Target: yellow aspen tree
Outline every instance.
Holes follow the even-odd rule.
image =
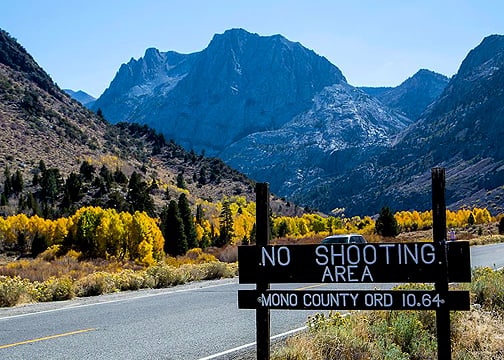
[[[109,224],[109,237],[107,240],[107,255],[114,257],[119,257],[124,246],[125,238],[125,226],[123,222],[119,213],[112,208],[109,212],[110,223]]]
[[[153,246],[148,241],[144,240],[143,240],[139,243],[138,248],[138,258],[134,260],[137,263],[144,266],[150,266],[155,264],[155,261],[153,257]]]
[[[120,218],[122,222],[124,229],[124,235],[120,250],[119,255],[121,259],[131,259],[130,251],[133,247],[133,233],[131,229],[133,225],[133,217],[130,213],[126,212],[120,212]]]
[[[5,243],[7,236],[8,225],[7,222],[4,218],[0,216],[0,250],[3,250],[5,245]]]
[[[62,244],[67,236],[69,231],[68,228],[70,224],[70,223],[69,219],[65,218],[58,218],[58,219],[52,222],[52,229],[50,239],[47,240],[51,244]]]
[[[476,224],[480,224],[489,223],[491,220],[491,216],[487,209],[485,208],[475,208],[474,210],[473,208],[473,213],[475,220]]]

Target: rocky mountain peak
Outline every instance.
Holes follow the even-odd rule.
[[[39,87],[53,95],[61,95],[59,90],[47,73],[38,65],[30,54],[12,37],[4,30],[0,29],[0,63],[5,65],[14,70],[25,73],[29,79],[36,83]]]
[[[483,40],[478,46],[469,52],[469,53],[462,63],[458,72],[457,76],[465,76],[471,72],[475,71],[475,70],[489,61],[493,59],[497,56],[503,56],[504,50],[504,35],[491,35],[483,39]]]
[[[279,35],[269,36],[260,36],[241,29],[232,29],[220,34],[215,35],[206,49],[201,52],[182,56],[171,52],[158,54],[154,49],[148,49],[144,58],[124,63],[108,89],[97,101],[93,108],[101,108],[106,118],[114,122],[132,120],[147,124],[163,132],[167,138],[174,138],[188,148],[199,150],[205,149],[207,154],[216,155],[226,146],[251,133],[278,128],[300,113],[310,108],[313,96],[327,86],[347,82],[340,70],[323,57],[297,43],[292,42]],[[156,60],[163,56],[167,57],[165,61],[148,64],[147,57]]]
[[[417,120],[425,109],[435,100],[440,96],[448,83],[449,79],[445,76],[427,69],[420,69],[419,71],[396,87],[390,88],[361,88],[367,93],[378,98],[381,102],[394,110],[399,112],[406,116],[412,120]]]

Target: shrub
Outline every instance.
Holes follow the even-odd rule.
[[[36,295],[36,299],[43,302],[48,301],[54,301],[67,300],[73,298],[75,295],[73,287],[73,282],[71,278],[66,276],[60,278],[52,277],[45,281],[41,283],[34,283],[37,292]]]
[[[109,293],[116,291],[116,288],[114,283],[112,274],[104,272],[97,272],[88,275],[85,277],[76,281],[74,284],[74,290],[76,295],[80,297],[94,296]]]
[[[137,290],[142,288],[149,287],[149,282],[146,282],[146,271],[136,272],[130,269],[127,269],[112,275],[112,278],[115,288],[120,291]]]
[[[16,277],[0,276],[0,307],[13,306],[25,302],[29,302],[33,300],[36,296],[36,292],[32,284],[29,280]]]
[[[216,257],[213,255],[202,252],[204,251],[200,248],[194,248],[190,250],[186,253],[186,257],[191,260],[192,260],[192,262],[197,264],[209,262],[214,262],[218,261]]]
[[[503,314],[498,312],[478,311],[473,310],[471,311],[459,312],[460,316],[452,325],[453,360],[491,360],[504,358],[504,347],[503,343],[504,335],[504,329],[502,325],[504,322],[504,318]]]
[[[44,251],[40,253],[37,257],[45,261],[52,261],[56,259],[59,255],[61,251],[62,246],[60,245],[52,245]]]
[[[165,265],[159,264],[151,267],[146,270],[146,274],[151,277],[152,277],[153,281],[154,288],[163,288],[171,286],[177,282],[177,268],[169,265]]]
[[[481,305],[486,308],[504,310],[504,270],[495,271],[488,267],[481,267],[483,268],[478,268],[473,271],[473,279],[469,286],[471,291],[474,295],[474,302]]]

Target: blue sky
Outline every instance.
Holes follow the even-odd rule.
[[[147,48],[155,47],[162,51],[172,50],[187,53],[203,50],[215,34],[239,27],[261,35],[282,34],[290,40],[298,42],[324,56],[341,69],[350,84],[358,86],[396,86],[423,67],[450,76],[456,73],[461,62],[470,50],[478,45],[485,36],[492,34],[504,34],[504,0],[446,0],[375,0],[313,0],[309,1],[283,0],[187,0],[183,1],[125,0],[0,0],[0,27],[17,39],[62,88],[81,89],[97,97],[107,88],[122,63],[142,56]]]

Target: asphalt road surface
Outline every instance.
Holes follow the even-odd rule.
[[[189,284],[168,289],[137,291],[62,302],[34,304],[20,307],[0,309],[0,359],[175,359],[196,360],[225,359],[245,349],[253,349],[252,345],[255,340],[255,310],[241,310],[237,308],[237,289],[247,289],[253,286],[238,285],[237,278]],[[314,311],[279,311],[271,311],[271,336],[277,336],[298,330],[304,326],[307,316]],[[504,244],[472,247],[471,266],[489,266],[498,268],[504,266]],[[324,284],[286,284],[275,287],[306,288],[319,288]],[[377,284],[367,284],[372,288]],[[358,288],[364,289],[361,283]]]

